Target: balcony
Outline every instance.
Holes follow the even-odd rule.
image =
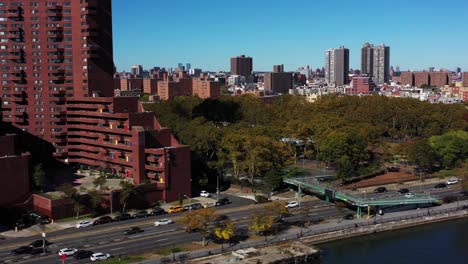
[[[97,105],[90,104],[78,103],[67,103],[67,109],[74,108],[82,109],[91,110],[97,111],[99,106]]]
[[[166,168],[154,165],[145,164],[145,169],[150,171],[163,172],[165,169]]]
[[[87,151],[95,153],[99,153],[100,149],[101,148],[93,146],[87,145],[82,145],[84,144],[74,145],[69,143],[77,143],[77,141],[71,141],[69,138],[68,143],[68,149],[71,150],[77,149],[78,150]]]
[[[101,135],[98,133],[87,132],[78,130],[79,131],[69,130],[68,133],[68,137],[69,135],[70,139],[72,139],[74,138],[70,136],[76,136],[90,138],[94,138],[96,139],[100,137]],[[92,141],[96,143],[94,144],[100,144],[95,140]]]

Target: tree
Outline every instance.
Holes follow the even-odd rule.
[[[78,191],[70,183],[66,183],[58,187],[58,190],[64,193],[66,198],[72,199],[76,200],[76,196],[78,195]]]
[[[223,242],[226,241],[230,242],[230,241],[233,237],[235,233],[234,225],[232,221],[228,220],[226,220],[219,224],[214,230],[214,232],[215,236],[222,240]]]
[[[437,154],[440,160],[442,165],[447,168],[453,168],[458,164],[468,159],[468,132],[460,130],[458,131],[452,131],[440,136],[434,136],[429,139],[429,143],[434,150]]]
[[[125,212],[128,206],[129,207],[138,207],[142,206],[141,202],[142,203],[144,199],[144,195],[141,190],[140,190],[133,184],[125,181],[121,181],[120,184],[121,189],[120,192],[120,202],[123,206],[123,212]]]
[[[272,215],[266,215],[262,213],[255,213],[252,217],[250,222],[249,229],[257,234],[262,235],[265,237],[265,243],[267,242],[267,238],[266,237],[267,233],[271,231],[274,227],[277,219]]]
[[[103,190],[105,189],[105,185],[107,181],[106,177],[101,175],[101,176],[96,177],[93,181],[93,185],[94,185],[96,189]]]
[[[73,209],[76,213],[76,219],[79,219],[79,216],[81,212],[85,209],[84,205],[81,204],[75,201],[74,204]]]
[[[280,188],[283,184],[283,178],[282,174],[278,171],[274,170],[271,170],[267,172],[264,177],[264,183],[265,191],[270,192],[271,192]]]
[[[436,160],[436,154],[433,148],[429,144],[428,140],[423,139],[414,141],[405,146],[405,153],[408,158],[409,162],[415,163],[419,166],[424,167],[429,167],[433,165]]]
[[[286,202],[284,201],[274,201],[264,206],[265,215],[266,214],[272,215],[275,219],[280,219],[289,214],[289,210],[286,206]]]
[[[216,220],[218,216],[215,212],[215,208],[204,208],[202,209],[185,212],[179,220],[179,222],[185,225],[186,230],[190,232],[197,231],[201,233],[203,237],[203,241],[202,242],[204,247],[206,245],[205,241],[206,237],[210,234],[211,229],[210,229],[212,222]]]
[[[93,213],[98,213],[101,209],[102,201],[102,197],[101,193],[95,190],[92,190],[87,193],[87,194],[89,198],[89,207],[95,212]]]
[[[39,189],[39,190],[43,190],[45,186],[47,181],[45,172],[44,172],[42,163],[39,163],[34,167],[32,176],[35,187]]]

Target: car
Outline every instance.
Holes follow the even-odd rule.
[[[130,228],[124,231],[124,235],[128,235],[140,233],[144,231],[145,230],[143,230],[138,227],[130,227]]]
[[[95,220],[94,219],[93,225],[97,225],[109,223],[113,221],[113,219],[109,216],[103,216],[99,218]]]
[[[78,249],[74,248],[64,248],[58,251],[58,253],[59,256],[65,255],[68,256],[73,256],[76,251],[77,253]]]
[[[73,255],[73,257],[77,260],[83,259],[85,258],[89,258],[93,253],[92,251],[84,250],[80,250],[76,251]]]
[[[444,183],[440,183],[438,184],[437,184],[433,187],[436,189],[446,188],[448,186]]]
[[[180,206],[173,206],[169,208],[168,213],[176,213],[184,211],[184,208]]]
[[[215,201],[215,206],[221,206],[226,205],[231,203],[231,201],[227,198],[221,198],[223,199],[219,199],[216,203]]]
[[[155,227],[156,226],[166,225],[174,223],[174,221],[169,219],[161,219],[154,222]]]
[[[133,217],[134,218],[144,218],[148,216],[148,215],[147,211],[143,210],[141,211],[140,211],[134,214]]]
[[[46,240],[44,240],[40,239],[30,243],[29,245],[32,247],[36,248],[39,247],[43,247],[44,245],[46,246],[52,244]]]
[[[409,189],[405,188],[403,188],[397,191],[401,194],[404,194],[409,193]]]
[[[447,180],[446,184],[449,185],[457,184],[458,183],[458,179],[456,178],[451,178]]]
[[[347,214],[344,216],[343,217],[344,220],[353,220],[354,219],[354,215],[350,213],[351,214]]]
[[[194,204],[186,205],[182,208],[185,210],[195,210],[203,208],[203,206],[199,203],[192,203]]]
[[[412,193],[409,192],[405,194],[405,198],[413,198],[415,195]]]
[[[166,210],[165,212],[164,209],[160,208],[156,208],[152,210],[149,214],[149,215],[154,216],[166,214]]]
[[[93,225],[93,222],[92,221],[88,221],[84,220],[86,221],[82,221],[76,224],[75,227],[78,228],[82,228],[89,227]]]
[[[296,201],[290,201],[284,206],[287,208],[294,208],[299,206],[299,203]]]
[[[105,260],[109,259],[111,256],[110,254],[100,253],[95,253],[90,256],[90,260],[94,262],[94,261]]]
[[[384,187],[379,187],[375,189],[374,192],[375,193],[382,193],[387,192],[387,189]]]
[[[201,191],[200,196],[203,197],[209,197],[212,195],[206,191],[202,190],[204,191]]]
[[[11,251],[10,253],[14,255],[27,254],[31,252],[32,248],[33,247],[27,246],[22,246],[18,248]]]
[[[130,214],[126,213],[123,213],[119,215],[114,218],[113,221],[123,221],[127,220],[132,219],[132,216]]]

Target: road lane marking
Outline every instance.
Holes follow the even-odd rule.
[[[108,251],[117,251],[118,250],[126,248],[124,247],[120,247],[118,248],[111,249]]]

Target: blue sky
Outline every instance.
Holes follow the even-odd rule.
[[[229,57],[245,54],[254,58],[254,70],[260,71],[271,70],[273,64],[285,64],[285,70],[293,70],[300,66],[309,65],[315,68],[324,66],[324,50],[343,45],[350,49],[350,68],[360,68],[360,47],[366,42],[377,44],[384,43],[391,47],[391,65],[400,66],[402,70],[411,69],[416,70],[430,67],[454,69],[459,66],[468,71],[468,21],[465,14],[468,9],[468,0],[452,0],[448,1],[432,0],[321,0],[237,0],[233,1],[217,0],[139,0],[132,2],[125,0],[113,0],[114,59],[118,70],[128,70],[131,64],[141,64],[146,68],[155,66],[174,67],[180,62],[184,63],[189,62],[195,67],[205,70],[229,70]]]

